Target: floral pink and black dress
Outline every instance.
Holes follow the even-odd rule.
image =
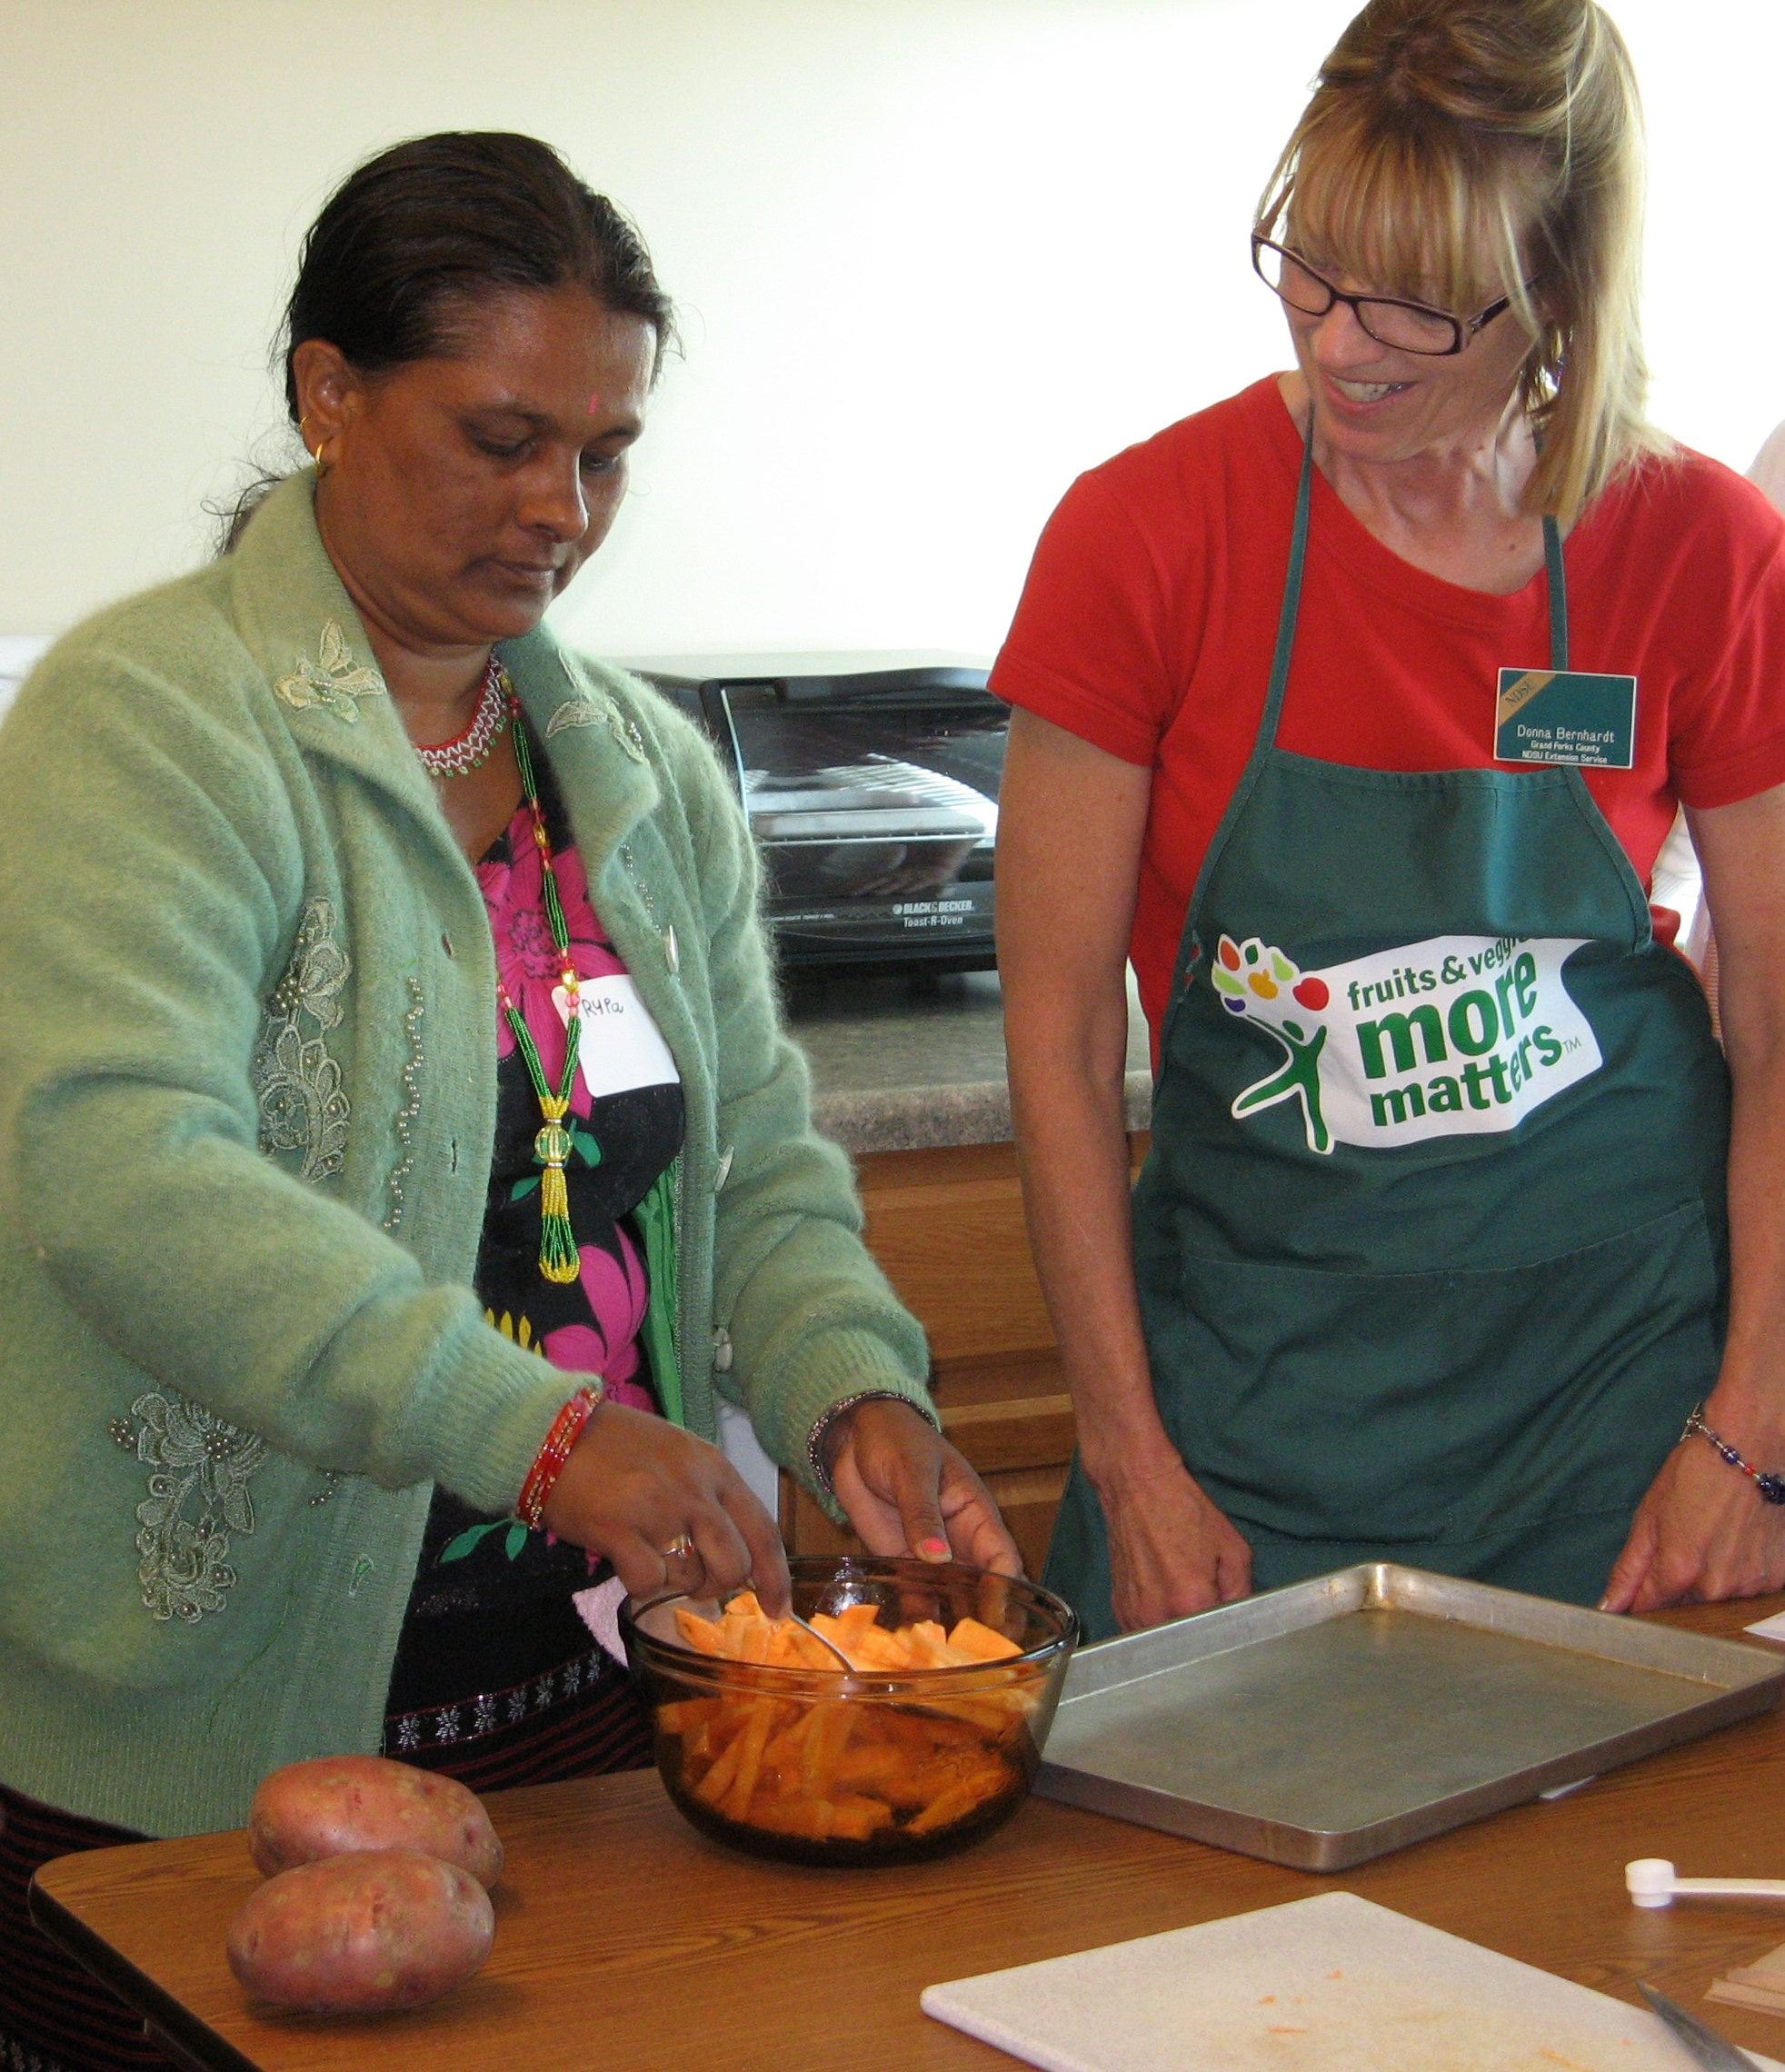
[[[612,1573],[578,1548],[470,1509],[443,1490],[435,1493],[392,1677],[384,1745],[388,1755],[460,1776],[475,1788],[551,1780],[648,1763],[651,1748],[643,1712],[623,1669],[596,1644],[573,1599]],[[497,1012],[497,1116],[488,1197],[474,1285],[493,1325],[571,1376],[596,1379],[606,1400],[658,1410],[643,1339],[649,1292],[644,1246],[633,1216],[681,1148],[684,1121],[682,1089],[673,1079],[607,1092],[599,1041],[585,1021],[568,1121],[574,1148],[564,1174],[581,1271],[573,1281],[555,1285],[540,1272],[540,1170],[533,1149],[542,1118],[534,1088],[507,1021]],[[543,914],[542,863],[525,805],[476,868],[494,935],[499,979],[532,1034],[548,1085],[557,1085],[566,1047],[561,968]],[[573,966],[581,980],[624,979],[624,966],[603,933],[588,898],[585,875],[543,755],[534,755]]]

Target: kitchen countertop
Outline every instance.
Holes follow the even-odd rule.
[[[812,1064],[816,1127],[854,1154],[1003,1142],[1012,1137],[999,980],[992,971],[921,976],[892,975],[805,977],[788,981],[789,1024]],[[1148,1032],[1130,974],[1126,1121],[1130,1132],[1147,1129],[1152,1089]]]
[[[241,1833],[124,1847],[61,1859],[39,1872],[33,1907],[42,1923],[172,2039],[180,2063],[207,2072],[480,2072],[503,2065],[537,2072],[1012,2072],[1012,2059],[922,2015],[918,1996],[927,1985],[1341,1889],[1630,2002],[1645,1977],[1737,2041],[1779,2055],[1785,2026],[1766,2014],[1702,2001],[1710,1978],[1779,1945],[1785,1921],[1776,1902],[1726,1902],[1638,1911],[1626,1897],[1622,1866],[1631,1856],[1664,1855],[1689,1875],[1770,1876],[1785,1858],[1785,1717],[1775,1710],[1607,1773],[1555,1800],[1535,1800],[1330,1878],[1309,1875],[1052,1802],[1031,1800],[1001,1832],[959,1858],[876,1870],[825,1870],[757,1862],[704,1841],[673,1812],[653,1772],[626,1774],[493,1794],[489,1808],[507,1848],[494,1953],[482,1975],[434,2007],[372,2021],[282,2017],[252,2007],[223,1960],[226,1922],[259,1880]],[[1659,1614],[1658,1623],[1730,1637],[1785,1601],[1778,1598]],[[1436,2072],[1432,2057],[1392,2057]],[[1546,2065],[1580,2061],[1545,2049]]]

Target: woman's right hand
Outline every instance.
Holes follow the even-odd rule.
[[[785,1554],[775,1524],[718,1448],[651,1413],[604,1401],[594,1407],[543,1506],[543,1521],[548,1531],[607,1559],[633,1598],[643,1599],[670,1589],[709,1597],[752,1583],[767,1614],[777,1618],[787,1609],[791,1596]],[[692,1542],[691,1553],[676,1550],[683,1539]]]
[[[1180,1459],[1142,1469],[1106,1472],[1096,1484],[1108,1533],[1112,1608],[1119,1626],[1125,1631],[1148,1628],[1244,1597],[1251,1589],[1251,1549],[1241,1534],[1202,1491]]]
[[[1152,791],[1152,770],[1127,762],[1019,708],[1012,713],[1000,795],[997,921],[1011,1090],[1032,1250],[1075,1407],[1081,1461],[1100,1496],[1108,1530],[1114,1614],[1124,1630],[1152,1626],[1248,1593],[1251,1549],[1195,1484],[1171,1441],[1157,1406],[1134,1281],[1131,1242],[1132,1170],[1125,1103],[1129,1013],[1124,971]]]

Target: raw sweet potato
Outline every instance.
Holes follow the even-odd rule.
[[[504,1850],[479,1799],[459,1781],[379,1757],[351,1755],[294,1762],[264,1778],[252,1801],[247,1831],[254,1863],[268,1877],[306,1863],[350,1852],[414,1849],[459,1867],[489,1888],[501,1874]]]
[[[486,1958],[494,1938],[494,1912],[486,1891],[463,1868],[413,1849],[347,1852],[274,1875],[254,1893],[237,1914],[228,1934],[227,1955],[232,1970],[250,1995],[283,2008],[321,2014],[374,2014],[417,2007],[440,1997],[473,1976]]]

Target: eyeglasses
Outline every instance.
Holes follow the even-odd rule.
[[[1417,303],[1394,298],[1346,294],[1337,289],[1291,251],[1255,233],[1251,238],[1253,267],[1262,281],[1290,307],[1308,316],[1322,316],[1338,303],[1350,306],[1362,330],[1373,339],[1394,349],[1417,354],[1444,356],[1461,354],[1478,333],[1510,306],[1511,297],[1503,295],[1470,319]]]

